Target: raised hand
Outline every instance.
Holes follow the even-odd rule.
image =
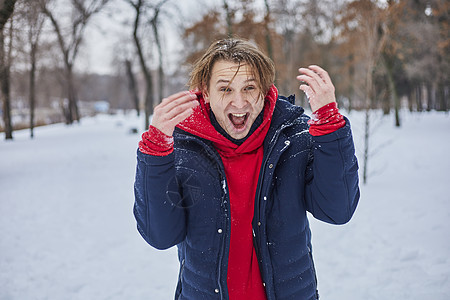
[[[174,130],[177,124],[183,121],[193,112],[193,108],[199,105],[199,103],[197,99],[197,95],[193,92],[188,91],[184,91],[172,95],[168,97],[163,99],[161,103],[154,108],[154,112],[151,124],[158,129],[168,136],[172,136]]]
[[[325,70],[320,67],[315,65],[312,65],[307,68],[300,68],[299,71],[302,74],[296,77],[302,83],[299,88],[304,91],[309,101],[312,112],[316,111],[320,108],[328,104],[336,101],[335,94],[335,88],[328,74]]]

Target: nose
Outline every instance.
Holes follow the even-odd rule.
[[[247,105],[247,101],[246,97],[243,93],[239,92],[237,93],[236,93],[232,103],[234,107],[239,108],[237,109],[241,109],[243,108]]]

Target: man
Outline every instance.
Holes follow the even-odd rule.
[[[332,80],[323,69],[317,66],[299,69],[300,89],[307,94],[313,114],[311,120],[303,113],[303,109],[292,104],[293,98],[280,97],[273,83],[275,75],[273,62],[255,46],[244,40],[228,39],[215,42],[196,63],[190,76],[190,91],[181,92],[164,99],[155,109],[151,125],[139,145],[135,190],[136,201],[134,210],[139,232],[148,243],[158,249],[166,249],[177,244],[180,263],[180,273],[175,299],[257,299],[318,299],[317,285],[311,249],[311,235],[306,214],[307,210],[316,218],[332,224],[343,224],[350,220],[359,200],[357,165],[349,122],[337,110]]]

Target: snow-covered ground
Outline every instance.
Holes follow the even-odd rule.
[[[172,299],[177,279],[178,265],[175,248],[160,252],[148,246],[137,233],[132,212],[135,154],[140,134],[129,134],[130,128],[137,127],[142,131],[142,121],[133,116],[101,116],[82,120],[82,124],[68,127],[60,124],[35,129],[35,140],[30,140],[28,131],[14,132],[14,142],[6,142],[0,134],[0,300],[65,299],[163,299]],[[450,146],[450,116],[437,112],[418,114],[402,112],[402,129],[394,129],[392,118],[375,115],[372,119],[374,132],[370,141],[375,154],[370,157],[369,183],[361,186],[360,204],[351,222],[343,226],[333,226],[312,220],[314,253],[318,275],[321,299],[330,300],[392,299],[421,300],[425,299],[442,300],[450,299],[450,183],[448,150]],[[353,112],[348,115],[352,122],[361,168],[362,158],[363,114]]]

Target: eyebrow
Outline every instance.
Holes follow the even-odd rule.
[[[223,79],[219,79],[216,83],[216,85],[220,84],[221,83],[228,83],[226,84],[230,83],[230,80]],[[251,78],[244,81],[244,83],[246,83],[252,81],[256,81],[256,79],[255,78]]]

